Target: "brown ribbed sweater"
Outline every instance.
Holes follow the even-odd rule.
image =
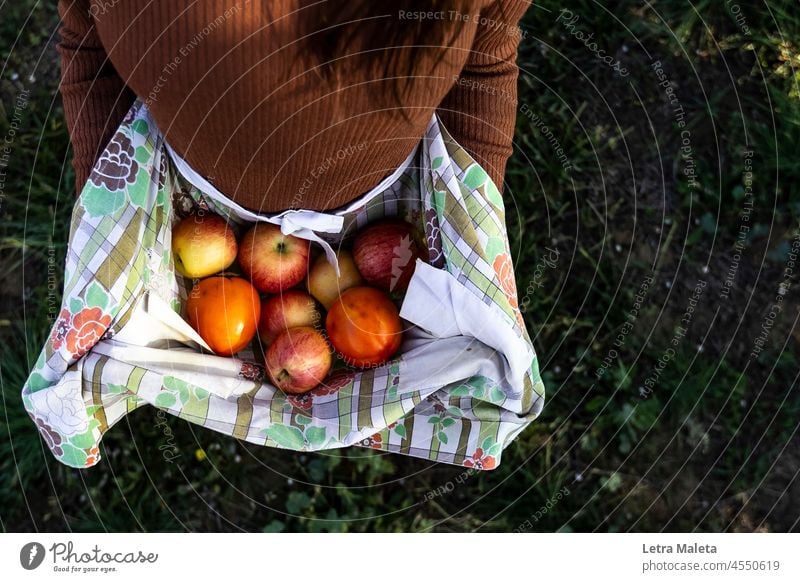
[[[227,196],[253,211],[272,212],[292,207],[322,210],[336,208],[368,191],[402,162],[422,136],[433,112],[437,110],[446,128],[488,172],[501,189],[506,161],[510,157],[516,110],[517,50],[520,37],[517,23],[529,4],[526,0],[485,0],[479,14],[461,22],[455,43],[432,73],[420,80],[409,102],[397,103],[408,111],[407,117],[386,111],[393,99],[389,82],[354,72],[342,87],[331,86],[309,66],[287,67],[287,63],[302,62],[297,30],[297,0],[271,1],[269,18],[257,0],[176,2],[172,0],[59,0],[62,69],[61,92],[73,149],[76,187],[80,191],[95,161],[137,95],[146,102],[158,126],[176,152]],[[385,26],[403,26],[403,15],[387,6]],[[384,97],[378,104],[376,90]]]

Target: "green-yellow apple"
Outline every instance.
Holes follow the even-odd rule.
[[[271,293],[278,293],[295,285],[303,280],[308,268],[310,245],[308,240],[283,234],[277,225],[261,222],[252,227],[242,238],[239,247],[238,259],[243,272],[259,291]]]
[[[172,246],[175,268],[181,275],[191,278],[203,278],[227,269],[237,257],[237,244],[234,232],[221,216],[208,212],[193,214],[179,221],[172,230]]]
[[[309,292],[328,310],[343,291],[349,288],[363,284],[363,280],[356,266],[351,253],[343,248],[336,253],[341,274],[337,277],[335,269],[327,260],[326,255],[320,255],[313,264],[309,272],[307,284]]]
[[[285,393],[298,394],[313,389],[325,378],[331,368],[332,360],[330,347],[321,333],[311,327],[295,327],[282,332],[269,347],[265,355],[266,368],[271,382]]]
[[[261,338],[265,345],[271,344],[279,334],[288,329],[306,326],[314,327],[321,324],[321,315],[313,298],[307,293],[301,290],[291,289],[265,299],[262,305],[261,314],[258,330]]]

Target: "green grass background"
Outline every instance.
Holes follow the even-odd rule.
[[[508,224],[514,248],[517,282],[549,392],[543,415],[506,450],[499,470],[467,476],[458,468],[360,450],[300,454],[247,445],[168,416],[162,422],[153,409],[139,410],[105,436],[103,463],[87,472],[68,469],[53,461],[21,406],[19,391],[50,328],[49,302],[60,301],[61,277],[73,197],[69,147],[57,85],[55,4],[29,0],[1,4],[0,136],[8,135],[16,98],[26,89],[31,94],[12,144],[0,212],[0,388],[0,527],[5,531],[647,531],[797,531],[800,518],[798,356],[798,268],[789,278],[782,309],[758,358],[750,353],[784,277],[800,215],[800,8],[796,0],[607,2],[542,0],[526,13],[520,57],[519,104],[548,127],[570,160],[565,170],[552,142],[527,114],[518,116],[514,156],[507,171]],[[690,188],[684,174],[680,131],[651,64],[660,59],[684,110],[699,186]],[[729,299],[719,297],[733,260],[744,200],[744,150],[753,150],[753,211]],[[574,24],[628,70],[628,76],[617,75],[564,26],[565,8],[580,17]],[[690,324],[671,358],[664,359],[699,280],[707,282]],[[178,463],[165,463],[158,448],[171,438],[182,452]],[[635,320],[629,315],[643,280],[654,278]],[[648,377],[658,379],[645,398],[639,389]]]

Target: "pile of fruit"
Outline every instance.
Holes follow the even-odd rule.
[[[296,394],[311,390],[324,380],[335,362],[354,368],[378,366],[393,356],[401,345],[403,328],[397,305],[413,274],[416,260],[420,256],[417,231],[408,223],[397,219],[385,219],[367,225],[355,235],[351,251],[343,247],[336,251],[340,274],[308,240],[282,234],[279,226],[263,222],[252,225],[238,241],[234,231],[221,216],[206,211],[193,214],[179,221],[172,230],[172,248],[176,269],[181,275],[196,280],[187,298],[185,319],[217,355],[233,356],[256,340],[257,349],[263,350],[265,367],[272,383],[285,392]]]

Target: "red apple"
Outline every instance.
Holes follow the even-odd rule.
[[[191,278],[203,278],[227,269],[237,257],[237,244],[234,232],[222,217],[207,211],[193,214],[179,221],[172,229],[172,246],[175,268],[181,275]]]
[[[277,387],[286,393],[297,394],[311,390],[325,378],[331,367],[332,360],[329,345],[321,333],[311,327],[297,327],[286,330],[279,335],[267,350],[265,357],[266,368],[271,381]]]
[[[369,283],[387,291],[403,290],[407,287],[415,269],[415,261],[420,255],[412,226],[406,222],[396,219],[384,219],[368,225],[356,237],[353,247],[353,254],[356,265],[363,278]]]
[[[257,224],[244,234],[239,246],[238,259],[243,272],[259,291],[271,293],[278,293],[295,285],[303,279],[307,271],[310,247],[309,241],[282,233],[279,226],[262,222]]]
[[[267,345],[271,344],[279,334],[290,328],[308,326],[313,327],[319,325],[321,321],[321,315],[313,298],[307,293],[303,291],[290,289],[280,294],[270,297],[263,302],[258,330],[262,341]]]

